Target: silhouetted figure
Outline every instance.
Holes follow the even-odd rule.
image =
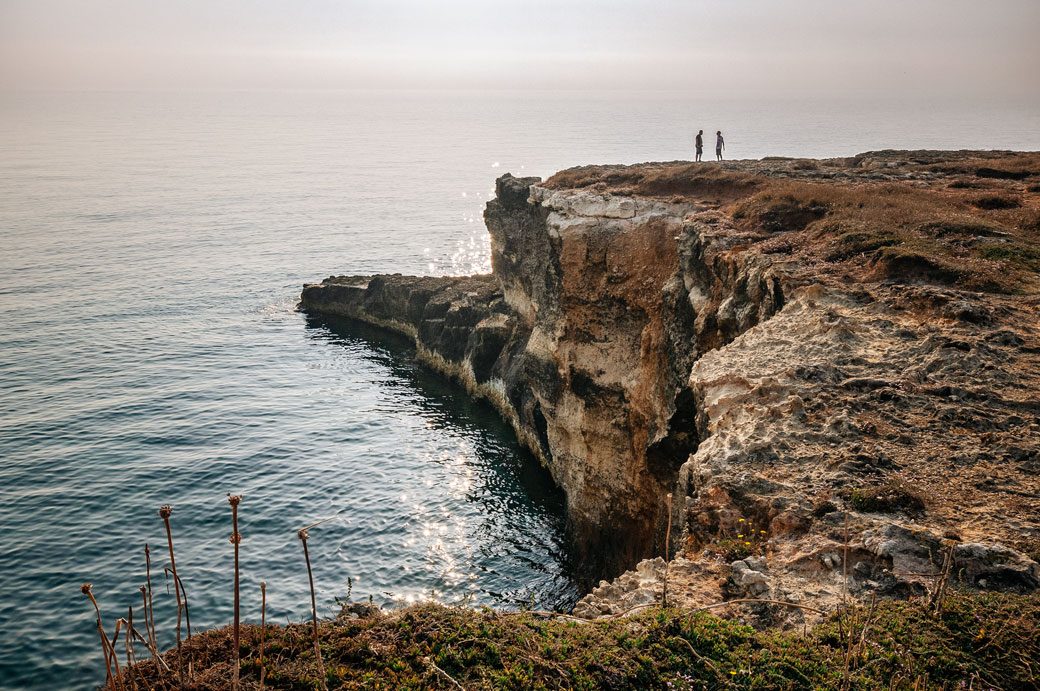
[[[723,160],[722,153],[725,147],[723,137],[721,131],[717,131],[716,153],[718,162]]]
[[[696,156],[696,161],[699,162],[702,160],[703,146],[703,130],[699,130],[699,131],[695,138]]]

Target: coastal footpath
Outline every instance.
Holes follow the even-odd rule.
[[[992,152],[884,151],[844,159],[739,161],[718,165],[678,163],[586,167],[566,170],[548,179],[501,177],[484,216],[492,241],[492,275],[471,277],[339,276],[303,287],[300,308],[312,314],[339,314],[414,336],[421,358],[493,404],[566,492],[571,533],[582,563],[617,580],[601,583],[574,611],[585,618],[613,614],[661,597],[665,556],[669,557],[672,601],[689,606],[747,597],[832,606],[848,595],[922,596],[946,566],[953,581],[973,588],[1026,591],[1040,587],[1040,272],[1040,155]],[[762,606],[744,615],[757,623],[804,624],[803,610]]]

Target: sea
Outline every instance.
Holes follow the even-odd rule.
[[[727,158],[846,156],[882,148],[1040,148],[1040,110],[1035,102],[850,95],[827,97],[613,91],[40,92],[0,92],[0,632],[0,689],[92,689],[105,680],[93,606],[79,588],[91,582],[108,634],[132,606],[140,629],[148,544],[156,627],[162,647],[173,645],[176,614],[166,530],[157,509],[170,504],[172,541],[194,631],[227,624],[232,618],[233,551],[228,493],[240,494],[242,618],[258,623],[264,582],[268,622],[310,617],[307,563],[296,531],[314,523],[308,545],[320,616],[332,617],[347,600],[396,607],[424,600],[508,608],[567,609],[581,594],[565,533],[564,496],[493,411],[417,363],[409,340],[345,321],[311,318],[295,310],[301,286],[335,274],[464,275],[490,270],[489,243],[481,212],[501,174],[546,176],[573,165],[692,159],[695,130],[707,131],[709,159],[716,129],[724,132]]]

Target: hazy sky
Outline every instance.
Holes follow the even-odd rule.
[[[653,2],[605,0],[448,0],[0,0],[0,86],[20,88],[345,88],[364,87],[706,89],[830,92],[865,89],[896,93],[921,92],[1038,96],[1040,89],[1040,0],[664,0]]]

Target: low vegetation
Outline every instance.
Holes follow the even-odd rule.
[[[930,282],[983,292],[1040,294],[1040,184],[1040,154],[994,154],[992,158],[969,156],[942,161],[922,151],[919,157],[893,161],[879,170],[857,168],[860,158],[819,161],[773,159],[768,161],[715,164],[646,164],[638,166],[587,166],[561,171],[543,183],[554,189],[588,189],[600,192],[699,203],[728,214],[737,228],[758,238],[759,251],[788,255],[801,260],[814,279],[829,277],[844,281]]]
[[[947,594],[938,612],[924,601],[884,602],[836,615],[806,632],[764,632],[702,612],[655,608],[626,618],[587,623],[533,613],[504,613],[427,604],[359,619],[342,618],[320,624],[320,647],[326,670],[321,680],[309,623],[266,627],[263,662],[265,689],[318,689],[323,680],[329,689],[816,689],[1040,688],[1040,598],[1005,594],[971,595],[954,591]],[[192,637],[190,647],[195,670],[190,689],[225,689],[232,675],[233,633],[229,627]],[[241,631],[242,688],[260,689],[261,627],[252,624]],[[123,676],[157,689],[161,676],[154,666],[144,662]],[[176,668],[175,650],[166,655],[167,664]]]
[[[976,291],[1010,293],[1034,293],[1040,290],[1040,277],[1034,259],[1040,246],[1040,236],[1035,228],[1036,212],[1007,196],[968,197],[948,191],[922,189],[894,183],[848,186],[784,181],[762,190],[735,205],[732,216],[744,229],[765,231],[761,250],[772,251],[776,246],[802,258],[814,274],[856,281],[934,282]]]
[[[176,645],[162,654],[157,648],[151,601],[149,551],[145,548],[146,584],[141,586],[142,603],[136,623],[132,607],[116,623],[110,640],[90,584],[84,584],[106,667],[105,688],[122,691],[161,689],[285,689],[294,691],[336,689],[794,689],[1040,688],[1040,594],[980,593],[949,589],[945,563],[941,582],[925,600],[854,603],[828,615],[808,604],[772,603],[826,616],[820,624],[797,631],[760,630],[713,615],[726,610],[739,617],[738,608],[762,604],[719,603],[691,610],[653,606],[594,621],[559,613],[450,607],[428,602],[387,613],[368,603],[345,603],[336,619],[265,625],[265,606],[223,628],[180,637],[180,621]],[[768,532],[742,517],[726,548],[751,554],[760,551]],[[231,507],[232,549],[238,549],[238,496],[227,495]],[[158,513],[166,526],[171,563],[174,557],[169,505]],[[298,531],[309,574],[308,533],[324,520]],[[863,502],[889,502],[899,487],[886,494],[864,494]],[[176,594],[178,611],[189,617],[182,586]],[[905,492],[894,501],[903,509],[909,500]],[[233,593],[237,603],[240,594],[236,577]]]
[[[849,502],[850,506],[858,511],[873,513],[883,513],[902,512],[912,515],[916,515],[924,511],[925,505],[917,490],[906,482],[898,478],[893,478],[877,485],[852,488],[843,493],[843,498]]]
[[[543,185],[551,189],[579,189],[583,188],[614,194],[661,198],[676,201],[698,201],[719,202],[732,201],[743,197],[765,184],[766,180],[760,176],[701,164],[651,164],[637,167],[621,166],[585,166],[564,170],[549,178]]]

